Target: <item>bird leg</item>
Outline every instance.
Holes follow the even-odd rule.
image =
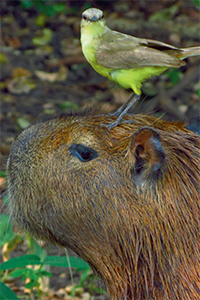
[[[102,124],[100,125],[106,127],[110,130],[118,125],[120,125],[119,124],[124,116],[132,106],[135,103],[140,99],[140,95],[137,95],[137,93],[133,99],[134,94],[132,94],[130,98],[112,115],[118,116],[118,117],[115,122],[111,122],[108,124]]]
[[[132,93],[131,95],[125,103],[121,105],[119,109],[115,112],[110,114],[112,116],[119,116],[122,112],[128,105],[135,95],[135,93]]]

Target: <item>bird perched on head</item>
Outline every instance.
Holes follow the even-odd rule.
[[[141,86],[144,81],[152,76],[160,74],[170,67],[178,68],[186,64],[182,60],[190,56],[200,55],[200,47],[195,47],[180,49],[162,42],[149,39],[138,38],[109,29],[106,24],[102,10],[91,8],[83,12],[81,23],[81,38],[82,50],[85,57],[90,64],[98,73],[112,81],[127,89],[131,88],[134,92],[128,100],[121,106],[119,110],[114,114],[118,116],[116,121],[108,125],[109,130],[110,129],[118,125],[121,121],[123,117],[134,103],[140,98],[141,92]]]

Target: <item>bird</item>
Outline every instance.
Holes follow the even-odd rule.
[[[122,122],[123,117],[136,101],[140,100],[142,83],[149,78],[155,75],[159,75],[169,68],[171,67],[178,68],[186,64],[183,60],[184,59],[191,56],[200,55],[200,46],[185,48],[179,48],[159,41],[143,38],[139,38],[112,30],[107,27],[103,12],[99,9],[95,8],[89,8],[82,13],[81,28],[81,41],[82,51],[86,59],[93,68],[98,73],[126,89],[132,89],[133,93],[127,101],[113,114],[117,116],[116,121],[106,125],[110,130]]]

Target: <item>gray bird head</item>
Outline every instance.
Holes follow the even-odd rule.
[[[86,21],[94,22],[104,19],[104,17],[103,12],[99,9],[93,8],[92,8],[85,10],[82,14],[82,19],[84,19]]]

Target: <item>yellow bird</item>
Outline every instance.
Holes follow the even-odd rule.
[[[152,76],[160,74],[170,67],[178,68],[186,64],[182,60],[190,56],[200,55],[200,47],[194,47],[182,49],[158,41],[147,39],[138,38],[109,29],[106,24],[102,10],[91,8],[83,12],[81,23],[81,41],[83,54],[92,67],[100,74],[115,82],[126,89],[132,88],[134,94],[121,106],[119,110],[114,114],[118,116],[116,121],[108,125],[109,130],[119,124],[123,117],[134,103],[140,98],[141,92],[141,86],[144,81]]]

